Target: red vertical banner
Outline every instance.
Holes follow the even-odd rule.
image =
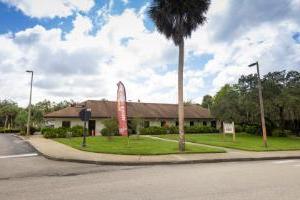
[[[128,136],[127,118],[127,110],[126,97],[126,93],[125,88],[122,82],[120,82],[116,85],[118,86],[117,95],[117,114],[118,118],[119,134],[122,136]]]

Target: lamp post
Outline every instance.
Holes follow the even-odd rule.
[[[79,111],[79,116],[82,121],[84,122],[83,133],[83,140],[81,145],[82,147],[86,147],[86,137],[87,133],[86,132],[87,130],[86,126],[88,121],[90,120],[91,116],[91,109],[89,108],[87,108],[87,104],[86,101],[84,105],[77,106],[78,108],[82,108],[80,112]]]
[[[28,112],[27,127],[27,134],[25,135],[29,136],[30,134],[30,123],[31,111],[31,107],[32,91],[33,76],[33,72],[32,70],[28,70],[25,72],[30,73],[31,73],[31,77],[30,90],[30,95],[29,99]]]
[[[260,105],[261,121],[263,136],[263,142],[265,147],[267,147],[267,136],[265,123],[264,110],[262,94],[261,82],[260,75],[259,66],[258,62],[256,62],[249,65],[249,67],[251,67],[256,66],[257,68],[258,84],[259,97]]]

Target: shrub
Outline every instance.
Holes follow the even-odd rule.
[[[43,129],[43,136],[46,138],[56,138],[57,137],[56,130],[55,128],[45,128],[47,129]]]
[[[105,125],[104,132],[103,134],[103,129],[101,130],[101,134],[105,136],[115,136],[119,135],[118,124],[117,120],[114,118],[110,118],[112,119],[107,119],[103,121],[104,127]]]
[[[254,125],[246,125],[245,128],[245,132],[251,134],[257,134],[258,132],[258,127]]]
[[[26,136],[26,134],[27,134],[25,130],[21,130],[19,134],[22,136]]]
[[[178,134],[179,132],[178,127],[174,126],[172,126],[168,128],[167,133],[170,134]]]
[[[20,131],[20,129],[8,128],[10,129],[4,128],[0,128],[0,133],[19,133]]]
[[[60,128],[45,128],[41,129],[41,132],[45,138],[66,138],[67,136],[70,137],[81,137],[83,133],[83,127],[81,126],[75,126],[71,128],[58,127]]]
[[[152,127],[144,128],[140,129],[140,134],[145,135],[152,135],[171,134],[178,134],[179,132],[178,127],[172,126],[170,127]],[[216,128],[207,126],[192,126],[190,127],[185,127],[185,133],[191,134],[202,133],[215,133],[219,131]]]
[[[56,137],[59,138],[65,138],[67,136],[67,132],[71,130],[68,128],[67,128],[60,127],[56,129]]]
[[[103,128],[101,131],[101,135],[104,136],[111,136],[111,134],[107,128]]]
[[[235,131],[236,133],[240,133],[245,131],[243,126],[237,124],[236,126],[235,124]]]
[[[114,132],[111,131],[107,128],[103,128],[101,131],[101,135],[104,136],[119,136],[119,131],[117,130]]]
[[[73,137],[82,137],[83,133],[83,127],[78,125],[76,126],[75,126],[70,129],[71,135]]]
[[[272,136],[277,137],[286,137],[292,133],[290,130],[289,130],[276,129],[272,131]]]
[[[168,128],[162,127],[158,127],[154,126],[152,127],[144,128],[140,129],[140,134],[143,135],[158,135],[167,134],[168,132]]]
[[[188,133],[192,134],[197,133],[215,133],[219,131],[216,128],[207,126],[192,126],[190,127],[185,127],[185,132]]]

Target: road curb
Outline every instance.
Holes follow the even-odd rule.
[[[255,157],[233,158],[225,158],[207,159],[189,160],[167,161],[120,161],[122,162],[116,161],[101,161],[89,160],[73,159],[50,156],[40,151],[25,138],[21,136],[13,134],[12,135],[21,139],[28,143],[32,148],[36,150],[38,154],[50,160],[59,161],[78,163],[90,164],[103,165],[129,166],[139,166],[160,165],[169,165],[190,164],[212,163],[238,162],[263,161],[266,160],[281,160],[296,159],[300,159],[300,155],[298,156],[281,156],[259,157]]]
[[[247,162],[254,161],[275,160],[281,160],[296,159],[300,159],[300,156],[296,156],[278,157],[274,157],[254,158],[242,158],[222,159],[207,159],[197,160],[177,161],[172,161],[144,162],[121,162],[103,161],[83,160],[73,159],[57,158],[47,155],[44,154],[40,152],[38,153],[48,159],[56,161],[60,161],[78,163],[91,164],[102,165],[106,165],[127,166],[139,166],[160,165],[171,165],[188,164],[192,164],[211,163],[215,163],[236,162]]]

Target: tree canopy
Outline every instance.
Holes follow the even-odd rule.
[[[300,73],[297,71],[277,71],[275,72],[271,72],[265,75],[262,79],[262,89],[265,111],[266,124],[271,128],[289,129],[295,131],[299,131],[300,127]],[[249,124],[260,125],[260,116],[257,83],[257,76],[253,74],[245,76],[241,76],[236,84],[223,86],[217,94],[213,97],[212,108],[212,113],[219,119],[225,121],[232,120],[240,124]]]
[[[22,128],[26,126],[27,120],[28,115],[27,108],[25,108],[19,107],[17,103],[13,101],[9,100],[5,100],[1,101],[0,99],[0,127],[9,128],[16,128],[14,127]],[[36,127],[40,127],[44,124],[44,120],[43,116],[48,113],[59,110],[63,108],[67,107],[75,103],[73,100],[67,101],[66,100],[56,103],[57,102],[52,102],[48,100],[44,100],[32,105],[31,125]]]

